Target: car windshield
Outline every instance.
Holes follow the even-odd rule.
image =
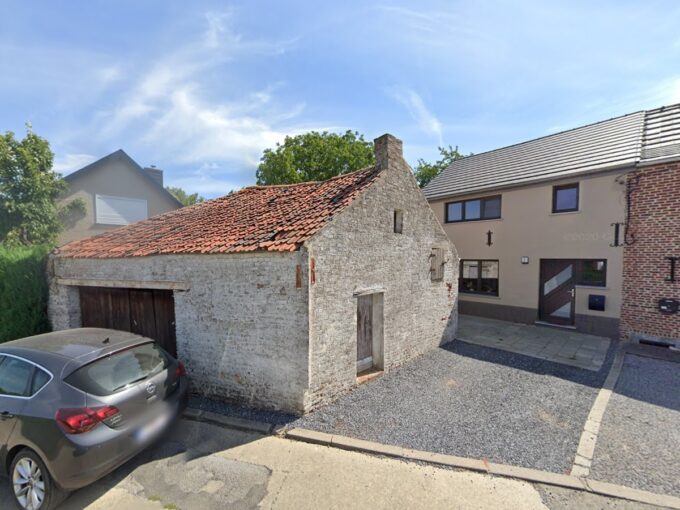
[[[135,383],[156,375],[168,367],[169,363],[169,357],[161,348],[152,343],[148,343],[106,356],[80,368],[68,376],[65,381],[75,387],[88,393],[99,396],[110,395]]]

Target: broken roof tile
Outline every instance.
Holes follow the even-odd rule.
[[[372,183],[381,172],[377,167],[369,167],[355,172],[338,176],[325,181],[286,185],[248,187],[230,195],[166,213],[92,237],[71,242],[60,248],[57,252],[63,256],[77,258],[115,258],[149,256],[159,254],[221,253],[261,251],[296,251],[337,213],[348,205]]]

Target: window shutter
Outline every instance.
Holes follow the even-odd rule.
[[[96,214],[96,223],[110,225],[125,225],[146,219],[148,217],[147,204],[147,200],[121,197],[107,196],[97,194],[95,206]]]
[[[430,257],[431,265],[430,269],[431,277],[431,281],[439,281],[443,279],[444,275],[444,262],[443,258],[444,254],[444,250],[441,248],[436,248],[432,248]]]

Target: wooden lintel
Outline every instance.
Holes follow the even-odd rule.
[[[151,289],[186,290],[190,288],[189,282],[165,281],[151,280],[147,281],[133,280],[90,279],[78,278],[56,278],[56,283],[60,285],[71,286],[103,287],[124,288]]]

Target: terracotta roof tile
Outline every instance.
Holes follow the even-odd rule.
[[[78,258],[113,258],[146,256],[160,254],[219,253],[263,251],[295,251],[308,239],[317,232],[336,214],[350,203],[373,182],[380,172],[375,166],[340,176],[325,181],[273,186],[252,186],[221,198],[166,213],[86,239],[70,242],[57,251],[62,256]]]

